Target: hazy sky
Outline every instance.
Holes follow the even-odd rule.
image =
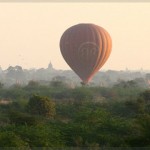
[[[61,3],[0,3],[0,64],[3,69],[5,69],[10,65],[14,66],[17,64],[23,66],[23,68],[47,68],[48,63],[51,61],[55,69],[70,69],[62,57],[60,52],[59,45],[59,41],[61,36],[66,29],[71,26],[80,23],[93,23],[103,27],[109,32],[112,38],[113,45],[112,50],[110,57],[102,69],[123,70],[127,67],[129,69],[133,69],[133,70],[142,68],[145,69],[150,70],[150,3],[74,3],[65,2]]]

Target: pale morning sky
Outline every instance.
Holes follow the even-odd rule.
[[[110,69],[115,70],[124,70],[126,67],[131,70],[134,70],[142,68],[150,71],[150,3],[74,3],[65,2],[61,3],[0,3],[0,66],[4,69],[8,68],[9,65],[15,66],[16,64],[20,65],[24,68],[47,68],[48,63],[51,61],[55,69],[70,69],[62,57],[59,47],[59,41],[61,36],[66,29],[71,26],[80,23],[93,23],[103,27],[109,32],[112,38],[113,47],[112,48],[112,52],[108,60],[102,68],[104,70]]]

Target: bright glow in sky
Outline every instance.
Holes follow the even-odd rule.
[[[93,23],[103,27],[108,31],[112,38],[113,45],[111,54],[108,60],[102,68],[102,69],[123,70],[127,67],[129,69],[133,70],[142,68],[145,69],[150,70],[150,3],[74,3],[64,2],[62,3],[0,3],[0,65],[4,70],[10,65],[14,66],[18,64],[25,68],[42,68],[40,67],[46,68],[50,61],[51,61],[55,69],[70,69],[62,57],[60,52],[59,45],[59,41],[61,36],[66,29],[73,25],[80,23]]]

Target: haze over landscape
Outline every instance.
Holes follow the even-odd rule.
[[[33,68],[46,68],[48,63],[51,61],[53,64],[54,68],[59,69],[66,70],[70,68],[66,63],[62,57],[60,52],[59,45],[59,41],[61,36],[66,29],[71,26],[75,24],[82,23],[93,23],[103,27],[109,32],[112,38],[112,52],[109,59],[106,63],[102,68],[102,70],[123,70],[127,68],[131,70],[137,70],[142,68],[145,70],[149,70],[150,63],[149,59],[150,53],[150,46],[149,42],[150,28],[150,23],[149,19],[150,15],[150,3],[71,3],[67,2],[59,3],[44,3],[0,3],[0,18],[1,22],[0,27],[0,65],[3,69],[7,69],[10,65],[12,66],[19,65],[26,69]]]
[[[60,2],[44,3],[42,0],[37,3],[33,3],[32,1],[23,3],[16,2],[17,0],[11,0],[11,3],[8,2],[0,3],[0,148],[13,149],[69,149],[81,149],[126,150],[150,150],[150,63],[149,59],[150,53],[150,20],[150,3],[134,3],[128,2],[120,3],[115,2],[111,3],[77,2]]]

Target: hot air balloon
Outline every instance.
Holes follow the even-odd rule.
[[[61,37],[60,42],[60,47],[61,53],[63,57],[67,63],[78,76],[80,77],[84,84],[87,84],[92,78],[99,70],[104,64],[108,58],[111,52],[112,45],[111,38],[107,31],[103,28],[97,25],[93,24],[87,24],[81,23],[83,24],[78,24],[71,27],[66,30]]]

